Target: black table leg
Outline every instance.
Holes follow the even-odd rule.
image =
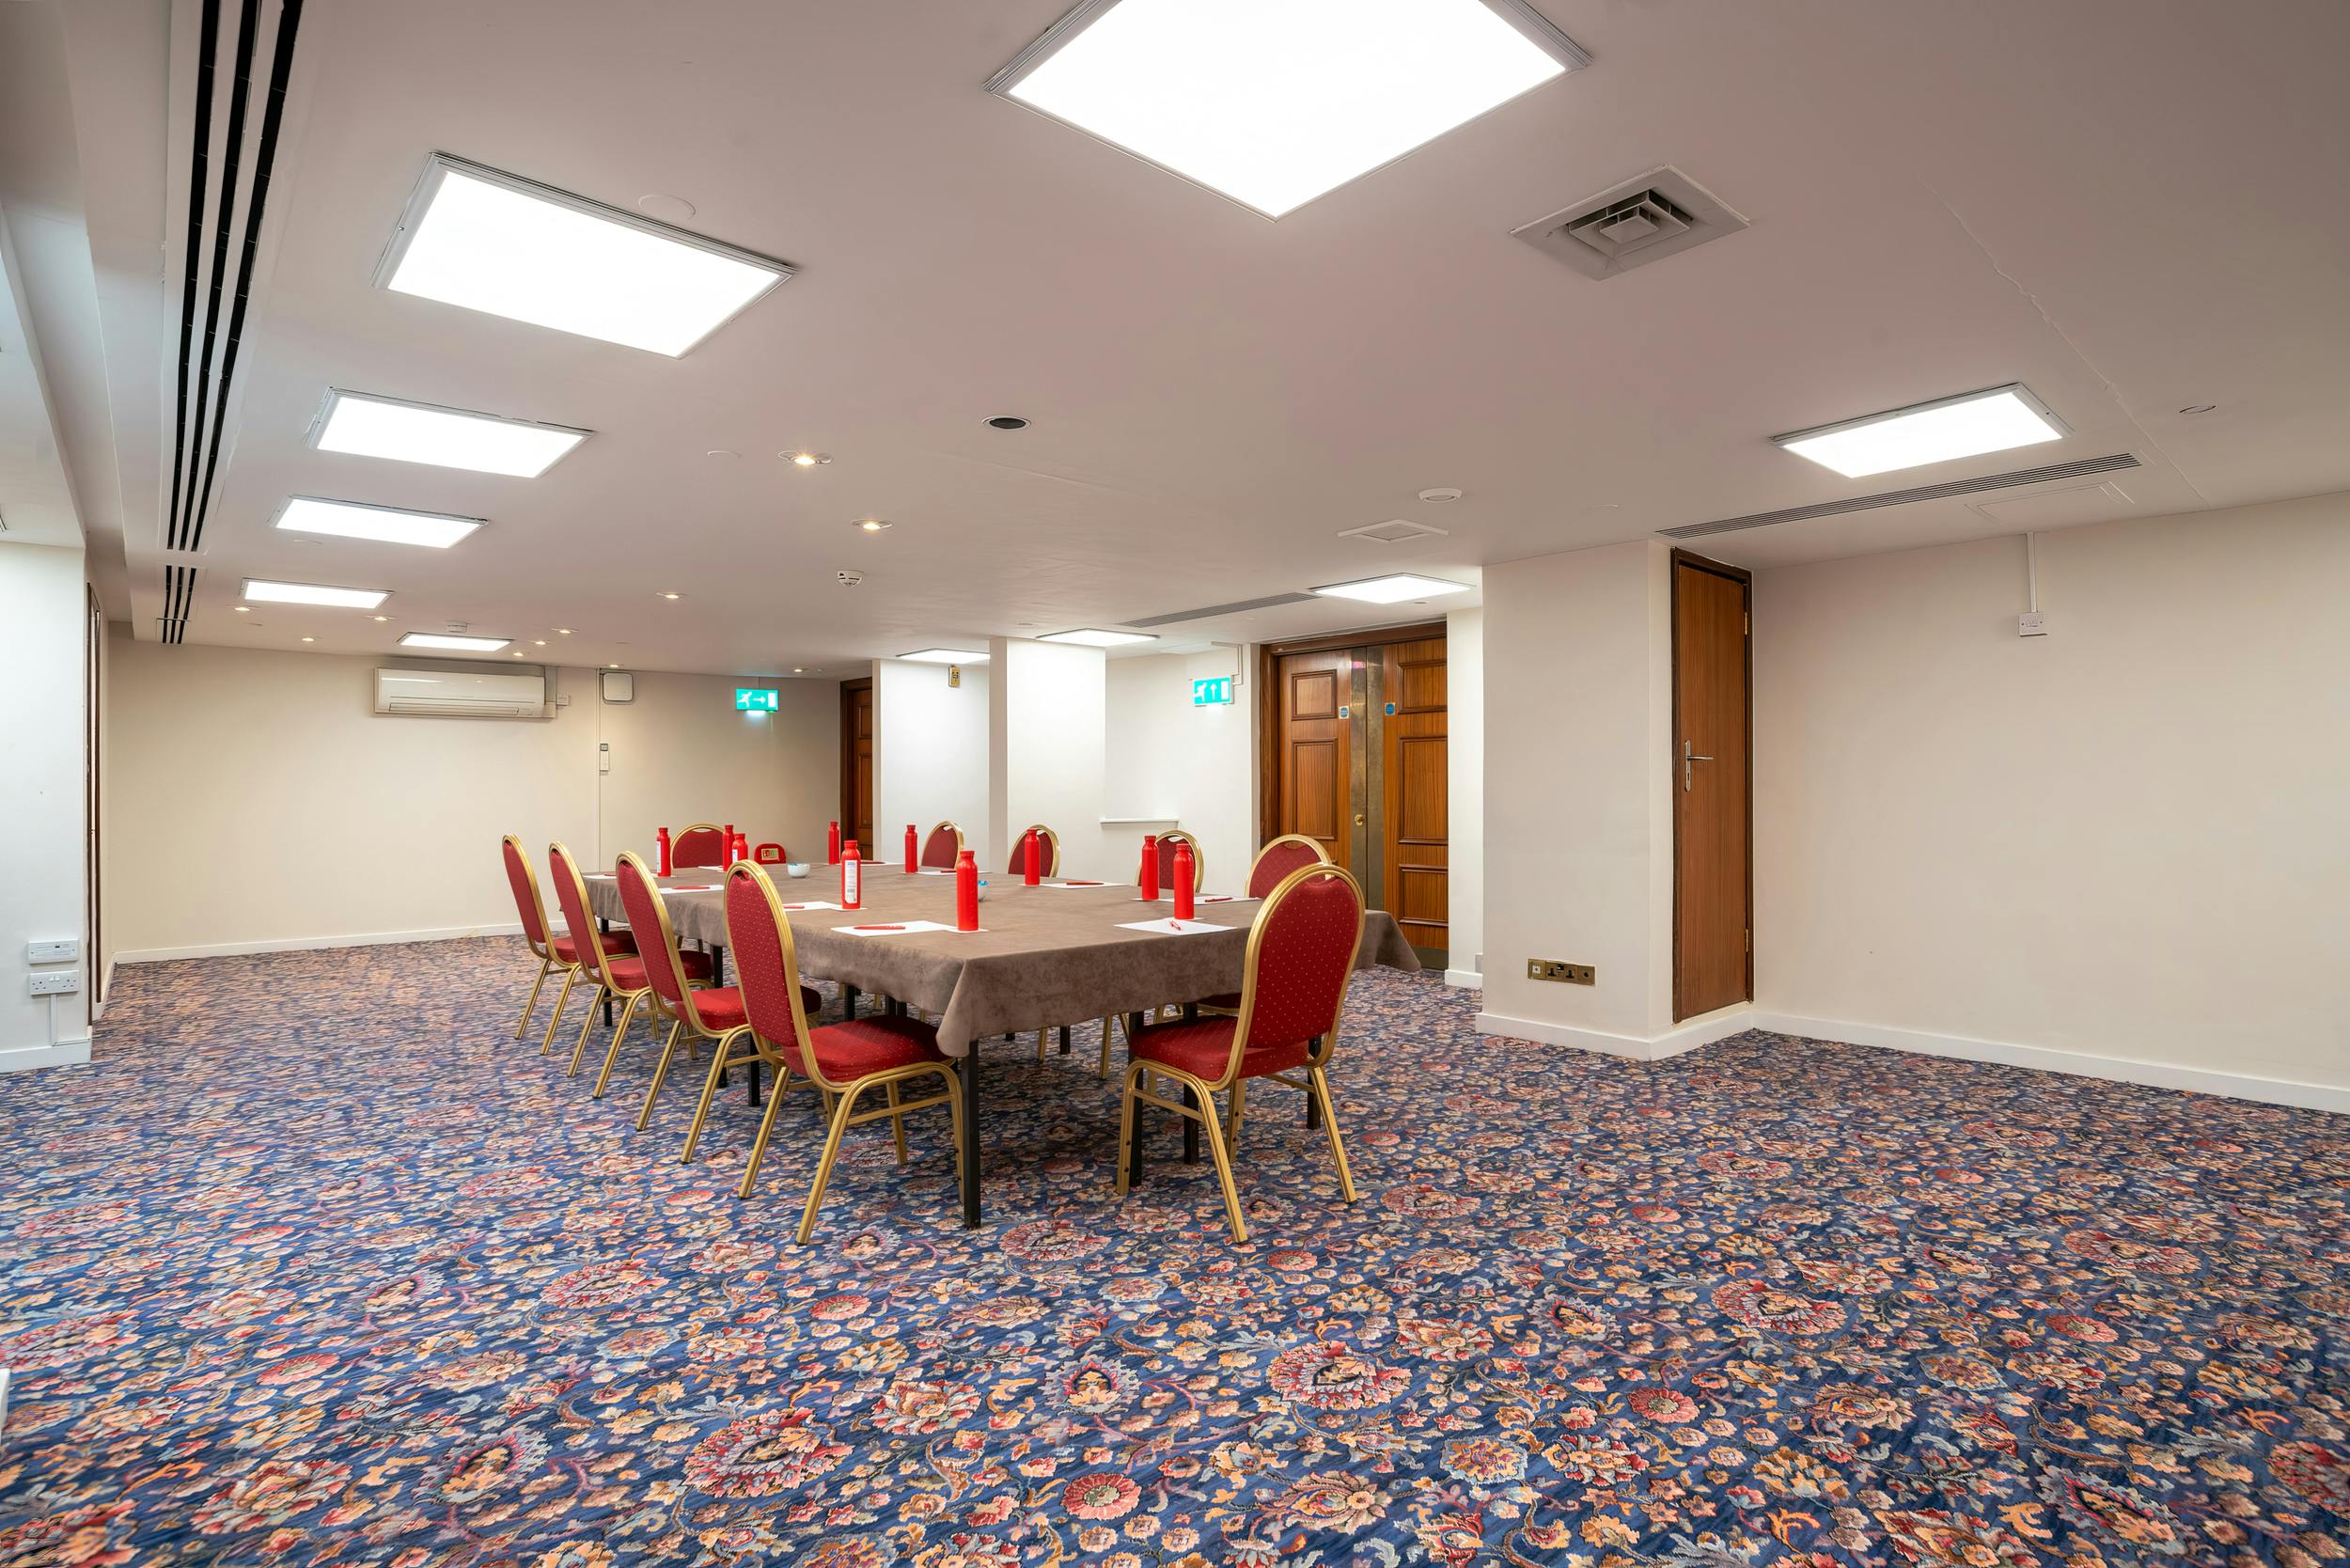
[[[1138,1099],[1135,1102],[1131,1141],[1128,1152],[1128,1183],[1130,1188],[1138,1187],[1144,1181],[1143,1145],[1145,1140],[1150,1107]]]
[[[854,1019],[859,994],[858,988],[854,985],[843,982],[840,987],[843,1022]]]
[[[606,991],[603,1002],[604,1024],[608,1029],[614,1025],[614,1002],[609,991]],[[611,927],[608,917],[599,917],[598,924],[600,933],[609,933]]]
[[[710,949],[713,956],[713,984],[716,987],[723,987],[726,982],[726,948],[722,945],[711,945]]]
[[[958,1065],[959,1087],[962,1099],[962,1174],[964,1222],[966,1229],[978,1229],[981,1223],[979,1139],[978,1136],[979,1049],[974,1039]]]
[[[748,1105],[758,1107],[762,1105],[761,1087],[761,1067],[760,1061],[755,1058],[747,1063],[748,1086]]]
[[[1316,1097],[1309,1090],[1304,1097],[1306,1102],[1305,1125],[1309,1130],[1319,1130],[1322,1124],[1320,1105]],[[1309,1051],[1318,1055],[1322,1047],[1322,1037],[1316,1037],[1309,1046]]]
[[[1200,1122],[1187,1116],[1183,1120],[1184,1163],[1197,1165],[1199,1154]],[[1200,1102],[1196,1090],[1186,1084],[1184,1088],[1184,1099],[1186,1105],[1196,1110],[1199,1108]]]
[[[1060,1055],[1070,1055],[1072,1051],[1072,1027],[1065,1024],[1058,1027],[1058,1051]]]

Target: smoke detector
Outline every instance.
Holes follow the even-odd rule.
[[[1748,221],[1677,169],[1666,165],[1512,231],[1514,236],[1592,278],[1603,279],[1744,228]]]

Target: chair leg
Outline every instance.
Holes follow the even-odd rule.
[[[638,1002],[647,993],[635,992],[630,994],[612,1032],[604,1059],[590,1097],[599,1100],[603,1097],[625,1035],[631,1024]]]
[[[515,1027],[513,1038],[522,1039],[526,1032],[531,1015],[534,1011],[546,977],[553,965],[552,958],[542,958],[540,969],[534,980],[525,1010]]]
[[[588,1038],[597,1015],[598,1003],[607,999],[609,993],[600,982],[590,996],[588,1006],[583,1020],[572,1057],[567,1075],[575,1077],[579,1073]]]
[[[677,1047],[683,1026],[682,1020],[674,1019],[635,1125],[638,1132],[645,1129]]]
[[[713,1051],[713,1058],[680,1157],[680,1163],[690,1165],[712,1106],[725,1081],[729,1052],[728,1042],[721,1042]]]
[[[1131,1064],[1125,1075],[1120,1108],[1120,1130],[1116,1152],[1115,1194],[1122,1198],[1129,1191],[1131,1153],[1135,1135],[1137,1105],[1135,1096],[1138,1078],[1142,1071],[1140,1064]],[[1107,1049],[1105,1044],[1104,1055],[1106,1063]],[[1108,1020],[1104,1020],[1105,1032]]]
[[[861,1090],[861,1086],[852,1086],[839,1099],[832,1120],[796,1239],[803,1246],[810,1239],[821,1204],[837,1155],[839,1143],[853,1107]]]
[[[885,1102],[892,1113],[891,1120],[894,1133],[898,1164],[902,1169],[908,1163],[908,1150],[897,1082],[893,1080],[885,1085]]]
[[[1322,1118],[1335,1161],[1343,1200],[1351,1204],[1355,1200],[1356,1195],[1336,1121],[1325,1074],[1320,1067],[1308,1067],[1308,1076],[1313,1093],[1322,1109]]]
[[[558,992],[542,1043],[541,1057],[550,1054],[555,1037],[570,996],[580,972],[575,964],[567,967],[563,982]]]
[[[1235,1243],[1246,1243],[1247,1232],[1242,1215],[1229,1154],[1223,1138],[1221,1123],[1216,1114],[1213,1095],[1204,1090],[1188,1085],[1198,1092],[1202,1128],[1214,1157],[1222,1190],[1232,1236]]]
[[[757,1172],[779,1110],[793,1081],[790,1066],[779,1062],[776,1069],[777,1076],[746,1161],[744,1175],[738,1190],[738,1199],[748,1200],[754,1191]]]

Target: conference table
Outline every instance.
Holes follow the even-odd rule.
[[[849,1009],[861,990],[934,1016],[941,1051],[956,1060],[963,1116],[963,1202],[965,1226],[981,1223],[979,1134],[980,1040],[1119,1015],[1149,1015],[1153,1009],[1241,989],[1248,932],[1261,901],[1203,896],[1195,908],[1196,932],[1172,933],[1170,899],[1145,903],[1135,886],[1057,880],[1028,888],[1016,876],[990,878],[977,933],[955,931],[953,874],[901,870],[868,862],[859,909],[840,910],[838,871],[820,865],[807,879],[774,878],[791,923],[801,975],[838,981]],[[678,938],[722,949],[728,942],[721,871],[708,869],[658,879]],[[1368,910],[1355,964],[1418,971],[1421,964],[1389,913]],[[593,915],[609,921],[626,920],[616,880],[591,875],[587,882]],[[887,930],[925,921],[945,929]]]

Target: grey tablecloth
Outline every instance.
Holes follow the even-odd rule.
[[[1017,878],[991,878],[979,931],[860,935],[837,932],[835,927],[926,919],[954,923],[952,876],[915,875],[869,863],[861,909],[789,912],[802,973],[885,995],[938,1016],[941,1049],[959,1058],[977,1037],[1068,1024],[1235,991],[1241,987],[1247,933],[1260,903],[1245,900],[1197,905],[1196,918],[1226,928],[1214,933],[1167,935],[1120,929],[1120,923],[1168,916],[1171,903],[1143,904],[1133,886],[1026,888]],[[716,871],[665,879],[666,904],[679,938],[728,945],[721,892],[682,890],[722,882]],[[1356,966],[1381,964],[1414,972],[1422,965],[1388,913],[1369,911]],[[839,899],[838,871],[820,864],[807,879],[775,878],[784,902]],[[626,919],[616,881],[592,875],[587,882],[593,914],[616,921]]]

